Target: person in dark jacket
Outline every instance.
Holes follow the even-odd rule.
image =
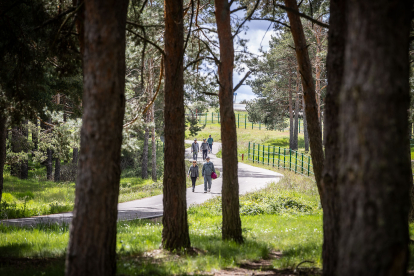
[[[209,146],[209,153],[212,153],[212,146],[214,141],[212,137],[211,136],[210,134],[209,137],[207,140],[207,142]]]
[[[210,162],[210,158],[211,157],[207,156],[206,161],[208,162],[204,163],[202,170],[202,175],[204,178],[204,193],[210,192],[212,183],[212,179],[211,176],[212,172],[215,172],[215,170],[214,166],[212,162]],[[207,186],[208,183],[208,188]]]
[[[194,139],[194,143],[192,143],[191,150],[191,151],[193,155],[193,159],[197,161],[198,154],[199,150],[200,150],[199,145],[197,142],[197,139]]]
[[[197,161],[193,160],[188,172],[188,177],[191,177],[192,183],[192,192],[194,192],[196,180],[199,179],[199,168],[197,164]]]
[[[203,160],[205,160],[206,159],[209,148],[209,146],[207,142],[206,143],[206,139],[203,139],[203,143],[201,145],[200,150],[202,150],[203,156]]]

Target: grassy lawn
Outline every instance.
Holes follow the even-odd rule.
[[[221,241],[221,198],[215,198],[201,205],[190,207],[188,214],[191,242],[198,255],[172,254],[160,250],[162,227],[161,223],[142,220],[118,223],[117,251],[118,255],[118,275],[178,275],[195,274],[227,267],[238,267],[243,261],[266,259],[272,251],[281,251],[282,258],[270,261],[275,268],[292,268],[303,260],[311,260],[315,263],[307,265],[321,267],[321,249],[322,235],[321,231],[322,219],[314,186],[308,178],[290,175],[277,184],[273,184],[266,189],[242,196],[241,201],[242,226],[245,243],[241,245]],[[0,225],[0,258],[30,258],[33,262],[16,265],[0,265],[0,274],[25,275],[30,271],[30,275],[63,275],[65,253],[68,240],[68,226],[40,225],[33,228],[19,228]],[[42,265],[32,263],[40,257],[49,261]]]
[[[0,206],[0,219],[9,218],[18,218],[59,213],[64,212],[72,211],[74,206],[75,192],[75,183],[71,182],[62,182],[56,183],[51,181],[41,180],[32,177],[26,180],[22,180],[5,174],[4,179],[4,186],[2,202]],[[120,187],[119,202],[124,202],[162,194],[162,178],[155,182],[150,179],[142,179],[138,177],[122,177],[120,183]],[[196,185],[204,184],[201,174],[201,167],[199,164],[200,174],[200,179],[196,181]],[[187,178],[187,187],[191,187],[191,179]],[[40,176],[42,168],[36,171]],[[187,168],[191,165],[190,161],[186,163]]]
[[[203,204],[191,206],[188,212],[191,242],[197,254],[170,253],[159,249],[161,242],[162,225],[158,222],[139,220],[118,223],[117,250],[117,275],[198,275],[224,268],[234,268],[247,261],[256,261],[269,258],[273,252],[279,252],[282,257],[270,260],[271,265],[276,269],[295,268],[297,264],[305,260],[313,262],[303,264],[304,267],[321,267],[322,225],[322,211],[319,207],[319,200],[314,182],[309,178],[287,172],[279,183],[270,185],[268,188],[245,195],[240,198],[242,226],[245,243],[241,245],[221,240],[221,198],[215,198]],[[0,275],[64,275],[64,260],[69,235],[67,225],[39,225],[33,228],[19,228],[0,225],[0,259],[9,260],[0,263]],[[414,269],[414,256],[412,252],[409,269]],[[410,234],[414,236],[414,225],[410,224]]]

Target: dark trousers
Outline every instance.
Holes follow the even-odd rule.
[[[197,179],[197,177],[191,177],[192,183],[192,188],[194,189],[195,188],[195,184]]]
[[[211,153],[212,151],[212,144],[209,144],[209,149]]]
[[[208,152],[208,150],[203,150],[203,160],[205,160],[207,156]]]

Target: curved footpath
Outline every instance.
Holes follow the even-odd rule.
[[[118,204],[118,220],[124,220],[154,218],[162,216],[163,212],[163,208],[162,204],[163,194],[155,196]],[[239,193],[243,194],[266,187],[270,182],[278,182],[283,175],[272,171],[248,165],[243,163],[238,163],[239,189]],[[29,226],[41,223],[70,223],[73,216],[72,212],[64,213],[41,216],[17,219],[1,220],[0,222],[7,225],[24,226]],[[194,194],[189,187],[187,190],[187,206],[194,204],[199,204],[204,202],[213,197],[221,195],[222,181],[222,173],[219,178],[213,180],[212,184],[211,193],[204,193],[204,185],[197,185]],[[214,155],[221,149],[221,143],[213,143],[213,154],[209,155],[216,169],[222,172],[222,160]],[[185,155],[188,160],[193,158],[189,147]],[[203,162],[201,152],[198,158],[200,168]],[[191,143],[194,141],[186,140],[186,143]]]

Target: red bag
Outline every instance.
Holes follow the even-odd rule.
[[[214,179],[218,178],[217,177],[217,174],[214,172],[211,173],[211,178]]]

